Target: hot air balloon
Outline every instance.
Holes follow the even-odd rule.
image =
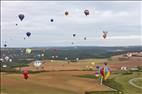
[[[99,73],[97,71],[95,74],[96,77],[99,77]]]
[[[18,25],[17,23],[16,26]]]
[[[24,70],[23,73],[24,78],[26,81],[29,77],[28,74],[29,74],[28,70]]]
[[[76,61],[79,61],[79,58],[76,58]]]
[[[73,37],[77,36],[75,35],[77,34],[73,34]]]
[[[88,38],[84,37],[84,41],[85,40]]]
[[[18,16],[21,21],[24,19],[24,14],[19,14]]]
[[[65,13],[66,16],[70,14],[69,13],[67,10]]]
[[[28,48],[26,50],[26,54],[30,54],[32,51],[32,49]]]
[[[103,79],[106,80],[107,80],[110,75],[110,70],[105,64],[105,66],[100,68],[100,73]]]
[[[42,65],[41,61],[38,60],[34,62],[34,66],[36,67],[40,67]]]
[[[101,67],[97,66],[95,67],[98,69]]]
[[[9,59],[9,57],[7,56],[5,56],[5,60],[8,61]]]
[[[50,19],[51,22],[55,21],[53,20],[55,19]]]
[[[92,65],[95,65],[95,62],[91,62]]]
[[[54,58],[54,56],[51,57]]]
[[[58,56],[55,56],[55,58],[58,58]]]
[[[74,43],[75,42],[72,42],[72,46]]]
[[[5,68],[8,66],[4,64],[2,67]]]
[[[108,32],[103,31],[103,37],[104,39],[108,36],[107,35]]]
[[[67,56],[66,58],[65,56],[65,60],[68,60]]]
[[[89,10],[84,10],[84,13],[87,17],[89,14]]]
[[[31,34],[32,33],[28,32],[26,34],[29,38]]]
[[[24,41],[26,39],[24,36]]]
[[[44,57],[44,54],[42,52],[41,56]]]
[[[9,62],[12,62],[12,59],[9,59]]]
[[[5,61],[4,60],[3,58],[0,58],[0,63]]]
[[[4,47],[7,47],[7,44],[4,44]]]

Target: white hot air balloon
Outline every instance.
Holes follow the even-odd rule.
[[[1,66],[4,68],[5,68],[8,66],[6,65]]]
[[[0,62],[4,62],[4,59],[2,58],[0,58]]]
[[[51,57],[54,58],[54,56]]]
[[[42,57],[44,57],[44,54],[41,54]]]
[[[79,61],[79,58],[76,58],[76,61]]]
[[[36,67],[40,67],[42,65],[41,61],[38,60],[34,62],[34,66]]]
[[[9,62],[12,62],[12,59],[9,59]]]
[[[5,56],[5,60],[8,61],[9,59],[9,57],[7,56]]]
[[[65,60],[68,60],[67,56],[66,58],[65,56]]]

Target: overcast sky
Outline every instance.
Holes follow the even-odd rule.
[[[142,45],[142,36],[141,25],[142,19],[141,21],[142,6],[140,1],[131,1],[133,2],[127,1],[100,1],[102,2],[96,1],[86,1],[81,2],[77,1],[73,2],[74,1],[58,1],[60,2],[54,1],[2,1],[1,5],[1,46],[3,46],[6,40],[8,47],[33,47],[64,46],[123,46],[138,45]],[[102,34],[102,30],[108,31],[108,35],[106,39],[103,39]],[[88,17],[83,14],[85,9],[89,10],[90,14]],[[20,14],[24,14],[25,18],[21,22],[18,16]],[[31,36],[29,38],[26,36],[26,32],[31,32]],[[64,15],[65,10],[69,12],[69,15],[67,16]],[[54,22],[50,22],[50,19],[54,19]],[[73,37],[72,34],[76,34],[76,37]],[[85,36],[88,40],[83,40]],[[73,42],[76,44],[72,45],[72,43]],[[26,37],[26,40],[23,38]],[[15,25],[18,24],[18,26]]]

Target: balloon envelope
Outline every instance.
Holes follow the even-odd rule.
[[[27,48],[26,50],[26,54],[30,54],[32,51],[32,49]]]
[[[105,39],[107,36],[107,32],[103,31],[103,38]]]
[[[34,62],[34,66],[36,67],[40,67],[42,63],[40,63],[42,62],[38,60]]]
[[[12,62],[12,59],[9,59],[9,62]]]
[[[4,68],[5,68],[8,66],[6,65],[1,66]]]
[[[7,47],[7,44],[4,44],[4,47]]]
[[[31,34],[32,33],[28,32],[26,34],[29,38]]]
[[[86,16],[89,15],[89,10],[84,10],[84,13]]]
[[[49,20],[52,22],[55,20],[53,19]]]
[[[8,55],[7,57],[6,55],[5,60],[8,61],[9,59]]]
[[[77,36],[75,35],[77,34],[73,34],[73,37]]]
[[[21,21],[24,19],[24,14],[19,14],[18,16]]]
[[[65,14],[66,16],[69,15],[69,12],[66,11]]]

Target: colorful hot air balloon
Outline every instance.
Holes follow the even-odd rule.
[[[84,10],[84,13],[87,17],[89,14],[89,10]]]
[[[32,33],[28,32],[26,34],[29,38],[31,34]]]
[[[19,14],[18,16],[21,21],[24,19],[24,14]]]
[[[67,10],[65,13],[66,16],[70,14],[69,13]]]
[[[101,75],[104,80],[107,80],[110,75],[110,69],[105,65],[104,67],[100,68],[100,73]]]

